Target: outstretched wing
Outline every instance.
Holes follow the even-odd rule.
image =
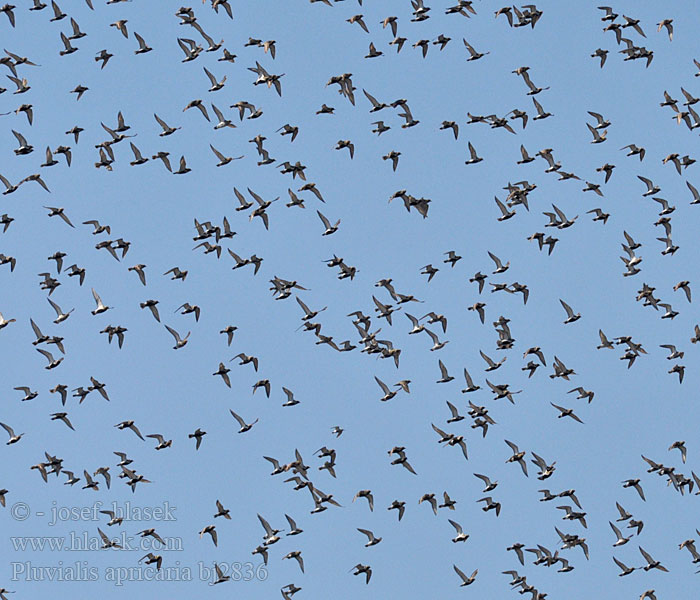
[[[173,336],[178,344],[181,340],[179,333],[167,325],[165,325],[165,327]]]

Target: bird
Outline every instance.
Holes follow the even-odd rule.
[[[477,391],[481,387],[476,385],[475,385],[469,373],[465,367],[463,371],[465,380],[467,387],[461,391],[465,393]],[[447,372],[446,369],[443,373],[443,378],[447,377]],[[441,369],[442,372],[442,366]]]
[[[493,501],[492,497],[488,496],[477,501],[478,502],[485,502],[485,504],[482,508],[483,511],[486,512],[490,510],[496,510],[496,516],[499,516],[501,508],[501,503]]]
[[[334,225],[331,225],[330,221],[319,211],[317,209],[317,213],[325,228],[323,235],[324,236],[330,235],[336,232],[340,223],[341,219],[338,219]]]
[[[622,482],[624,488],[634,487],[638,493],[642,500],[645,500],[645,496],[640,484],[640,479],[629,479]]]
[[[691,302],[691,296],[690,281],[684,280],[674,285],[673,290],[678,292],[679,288],[683,290],[689,303]]]
[[[435,515],[437,515],[438,508],[436,499],[435,494],[429,493],[425,493],[419,500],[419,504],[423,502],[428,502],[431,506]]]
[[[160,322],[160,318],[158,308],[157,310],[157,305],[160,301],[149,299],[144,302],[138,303],[141,309],[149,308],[149,309],[153,315],[157,322]]]
[[[660,32],[662,28],[666,29],[669,38],[669,42],[673,40],[673,19],[664,19],[657,24],[657,31]]]
[[[390,390],[386,384],[381,380],[375,376],[375,380],[380,387],[384,393],[384,396],[379,400],[385,402],[395,397],[398,392],[394,390]]]
[[[161,571],[162,563],[163,558],[162,555],[156,555],[150,552],[145,555],[138,561],[139,563],[143,561],[148,565],[151,564],[156,564],[157,571]]]
[[[599,58],[600,60],[600,68],[602,69],[606,61],[609,51],[604,49],[598,48],[591,54],[591,58]]]
[[[167,440],[160,434],[147,434],[146,437],[156,439],[158,443],[154,450],[159,450],[171,447],[172,443],[172,440]]]
[[[475,580],[476,576],[478,573],[478,569],[474,570],[471,575],[467,577],[464,572],[463,572],[455,565],[453,565],[453,568],[462,581],[460,587],[471,585]]]
[[[182,111],[184,112],[191,108],[197,108],[202,114],[207,121],[210,121],[210,118],[206,109],[201,99],[196,99],[189,102]]]
[[[257,389],[262,387],[265,391],[267,397],[269,398],[270,394],[271,384],[270,386],[270,381],[266,379],[262,379],[257,382],[252,386],[253,388],[253,392],[254,394]]]
[[[238,415],[234,411],[230,409],[229,411],[234,418],[239,423],[240,427],[239,433],[244,433],[252,429],[253,425],[258,422],[259,419],[255,419],[255,420],[248,424]]]
[[[401,152],[393,150],[388,153],[381,158],[384,160],[392,160],[392,170],[395,172],[398,166],[400,155],[401,157]]]
[[[60,324],[69,318],[69,317],[74,310],[73,308],[66,313],[63,312],[59,305],[54,302],[50,298],[46,298],[56,313],[57,317],[53,322],[56,324]]]
[[[367,500],[370,510],[373,511],[374,503],[373,494],[372,496],[371,490],[359,490],[352,499],[353,503],[357,498],[364,498]]]
[[[301,555],[301,552],[297,550],[298,551],[293,551],[284,556],[283,559],[295,559],[299,565],[301,571],[304,572],[304,566],[303,559]]]
[[[114,55],[110,53],[105,49],[103,49],[93,58],[97,62],[102,61],[101,68],[102,70],[106,66],[110,58],[112,58]]]
[[[233,157],[225,156],[212,145],[210,143],[210,148],[215,155],[219,161],[216,165],[217,167],[224,166],[230,163],[235,160],[238,160],[244,158],[244,156]]]
[[[60,365],[64,358],[62,357],[55,359],[51,353],[47,351],[40,348],[35,349],[40,353],[47,359],[48,363],[45,369],[50,370],[55,368]]]
[[[624,545],[628,542],[630,538],[625,538],[620,531],[612,522],[608,522],[615,534],[617,539],[613,544],[613,547]]]
[[[476,151],[471,142],[468,142],[468,147],[470,154],[470,158],[464,164],[475,164],[484,160],[478,156]]]
[[[365,574],[366,578],[366,584],[369,584],[370,578],[371,580],[372,570],[369,565],[363,565],[360,563],[356,564],[351,570],[355,576],[362,574]]]
[[[647,564],[643,568],[646,572],[654,568],[665,572],[669,572],[667,568],[660,564],[660,562],[654,559],[639,545],[639,550],[642,555],[647,562]]]
[[[154,112],[154,117],[162,129],[162,132],[158,135],[162,137],[171,135],[182,127],[174,127],[176,128],[171,127],[164,121]]]
[[[121,430],[127,429],[131,429],[141,440],[145,440],[144,439],[137,426],[135,425],[133,420],[127,420],[119,423],[113,426]]]
[[[474,61],[479,59],[491,53],[489,52],[481,53],[476,51],[463,37],[463,43],[469,54],[470,55],[467,61]]]
[[[636,146],[635,144],[630,144],[621,148],[622,149],[629,149],[627,156],[632,156],[636,155],[639,156],[640,162],[643,161],[646,152],[644,148]]]
[[[265,518],[258,514],[258,518],[265,531],[264,545],[269,546],[275,543],[281,539],[277,534],[281,532],[281,530],[273,529]]]
[[[533,117],[533,120],[539,120],[547,118],[554,115],[544,110],[540,103],[533,97],[532,98],[533,103],[537,112],[537,116]]]
[[[491,481],[491,479],[485,475],[474,473],[474,476],[480,479],[484,482],[485,487],[482,491],[482,493],[487,493],[493,490],[497,487],[498,483],[497,481]]]
[[[587,124],[588,128],[594,139],[590,142],[594,144],[601,143],[606,141],[606,130],[601,134],[597,127],[593,127],[589,124]]]
[[[507,445],[512,449],[513,455],[505,462],[518,462],[520,465],[524,474],[528,476],[527,470],[527,466],[524,460],[525,452],[520,451],[517,445],[507,440],[504,440]]]
[[[400,521],[405,511],[405,502],[402,501],[394,500],[390,506],[389,505],[388,510],[397,510],[398,512],[398,520]]]
[[[198,323],[201,311],[200,307],[196,305],[192,305],[189,303],[184,303],[176,309],[175,312],[182,310],[181,314],[195,314],[195,321]]]
[[[358,14],[353,16],[345,21],[351,24],[356,23],[367,33],[369,33],[369,31],[366,25],[363,20],[363,16],[362,14]]]
[[[559,412],[558,418],[562,418],[567,416],[580,423],[583,424],[583,421],[576,415],[574,413],[572,409],[565,408],[550,402],[551,405],[556,408]]]
[[[96,315],[101,314],[105,312],[111,308],[111,307],[104,305],[98,293],[92,287],[92,293],[96,304],[96,308],[90,314]]]
[[[673,449],[678,449],[681,454],[682,461],[685,465],[687,454],[687,450],[684,441],[675,441],[668,449],[669,451]]]
[[[8,425],[4,423],[0,422],[0,426],[4,428],[8,434],[9,438],[5,445],[11,445],[19,442],[21,438],[25,435],[24,433],[20,434],[16,434],[13,428]]]
[[[132,32],[137,41],[139,45],[138,49],[134,51],[134,54],[138,55],[147,53],[153,50],[145,41],[142,36],[136,32]]]
[[[12,318],[10,319],[6,319],[0,312],[0,329],[4,328],[11,323],[16,322],[16,319]]]
[[[360,528],[357,528],[358,531],[368,537],[368,541],[365,545],[365,547],[370,547],[376,545],[382,541],[381,537],[377,538],[372,531]]]
[[[207,525],[199,532],[200,540],[204,534],[209,534],[215,546],[218,546],[218,534],[216,530],[216,525]]]
[[[140,282],[141,280],[142,285],[146,286],[146,277],[144,269],[146,268],[146,264],[139,264],[128,268],[128,271],[134,272],[138,275]]]
[[[494,197],[496,203],[498,207],[501,212],[501,216],[497,218],[500,223],[501,222],[509,219],[516,215],[516,211],[511,211],[496,197]]]
[[[479,352],[483,360],[487,363],[488,367],[484,370],[487,372],[496,370],[501,367],[507,359],[506,355],[497,363],[495,362],[481,350]]]
[[[172,348],[176,350],[183,348],[187,344],[189,336],[190,336],[191,332],[188,332],[186,336],[182,339],[179,333],[167,325],[164,326],[168,331],[175,339],[175,346]]]
[[[560,303],[566,312],[567,318],[563,323],[566,324],[572,323],[576,321],[581,318],[581,314],[579,313],[574,314],[573,310],[571,308],[567,303],[560,299]]]
[[[617,575],[622,576],[628,575],[638,569],[635,567],[629,567],[623,563],[618,559],[615,557],[613,557],[613,560],[621,570],[621,571],[622,572]]]

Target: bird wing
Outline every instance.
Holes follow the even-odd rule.
[[[62,311],[58,305],[49,298],[47,298],[48,301],[51,305],[59,318],[62,314]]]
[[[134,36],[137,40],[141,49],[145,49],[147,46],[144,40],[138,33],[134,32]]]
[[[619,529],[611,522],[609,522],[609,523],[611,527],[618,539],[619,540],[624,539]]]
[[[443,431],[437,427],[433,424],[431,424],[431,426],[435,432],[443,438],[448,438],[449,436]]]
[[[462,526],[458,523],[450,519],[448,519],[449,523],[455,528],[457,534],[461,534],[463,533]]]
[[[22,146],[26,146],[28,145],[26,140],[23,135],[13,130],[12,131],[12,132],[18,141],[21,147]]]
[[[384,392],[385,394],[390,395],[391,393],[387,385],[381,380],[375,376],[375,380],[376,380],[378,384]]]
[[[260,196],[254,192],[249,188],[247,188],[249,193],[261,206],[264,205],[264,202]]]
[[[567,303],[560,299],[560,302],[569,317],[573,317],[574,315],[573,311],[569,305]]]
[[[312,313],[308,307],[297,295],[296,299],[298,303],[307,315],[311,315]]]
[[[103,304],[100,297],[98,293],[92,287],[92,293],[96,303],[98,307]]]
[[[247,425],[243,419],[232,410],[230,408],[230,412],[235,419],[237,420],[241,427],[245,427]]]
[[[265,530],[268,536],[272,535],[272,529],[267,521],[263,517],[258,514],[258,518],[260,522]]]
[[[497,204],[503,215],[504,216],[508,216],[509,212],[503,203],[496,197],[494,197],[495,201]]]
[[[162,119],[158,117],[158,115],[154,113],[154,117],[155,119],[163,129],[164,131],[168,131],[170,128]]]
[[[35,334],[37,338],[39,338],[43,337],[43,335],[41,331],[34,321],[30,318],[30,323]]]
[[[326,229],[330,229],[331,225],[327,218],[319,211],[317,209],[317,213],[319,217],[322,221]]]
[[[519,449],[518,446],[508,440],[504,440],[507,445],[512,449],[514,453],[519,453]]]
[[[499,258],[489,251],[487,251],[489,256],[494,262],[495,263],[497,268],[499,269],[503,266]]]
[[[541,469],[546,469],[547,465],[546,461],[541,457],[532,451],[531,454],[535,457],[533,461],[533,463],[537,464]]]
[[[640,552],[650,565],[651,564],[655,561],[654,560],[641,546],[639,546],[639,550]]]
[[[427,328],[424,328],[424,330],[431,338],[434,344],[439,344],[440,342],[438,336]]]
[[[205,67],[204,66],[204,70],[209,79],[210,79],[212,86],[216,86],[218,83],[215,76]]]
[[[459,415],[458,410],[453,404],[448,401],[446,401],[446,402],[451,413],[454,418],[458,417]]]
[[[226,160],[226,157],[220,152],[210,144],[210,147],[212,151],[217,157],[222,162]]]
[[[54,362],[54,359],[51,353],[45,350],[40,348],[36,348],[36,350],[46,357],[49,362],[50,363]]]
[[[165,327],[173,336],[178,344],[181,340],[179,333],[167,325],[165,325]]]
[[[649,190],[653,189],[654,185],[652,181],[647,178],[640,175],[637,175],[638,179],[639,179],[646,184]]]
[[[490,367],[494,367],[496,363],[494,363],[492,359],[483,353],[483,351],[479,350],[481,356],[486,362],[489,366]]]
[[[363,92],[367,98],[371,103],[373,107],[377,107],[381,104],[370,94],[365,90],[363,88]]]

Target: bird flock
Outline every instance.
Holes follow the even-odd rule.
[[[80,555],[89,565],[128,567],[128,590],[146,585],[134,569],[147,567],[169,594],[229,594],[241,578],[233,563],[265,568],[245,590],[248,597],[399,597],[462,596],[582,598],[598,593],[623,598],[672,599],[691,589],[700,558],[693,504],[700,492],[694,357],[700,330],[693,306],[698,190],[696,159],[700,64],[692,55],[697,18],[669,5],[563,6],[550,2],[499,7],[484,0],[376,0],[204,1],[190,8],[128,0],[25,1],[1,6],[0,159],[0,286],[1,426],[7,434],[0,469],[0,519],[7,536],[52,535],[38,511],[103,502],[98,522],[60,524],[87,529],[101,550]],[[49,585],[113,593],[106,581],[68,584],[26,578],[13,562],[27,557],[16,551],[0,576],[0,596],[32,597]],[[116,509],[126,502],[155,505],[167,501],[178,505],[176,523],[132,523]],[[154,541],[147,554],[122,552],[117,529]],[[36,565],[68,564],[67,552],[31,556]],[[12,511],[18,500],[36,512],[25,522]],[[165,541],[177,536],[185,548],[175,553]],[[186,567],[201,576],[176,580]]]

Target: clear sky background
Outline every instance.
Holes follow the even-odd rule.
[[[430,1],[430,19],[413,23],[410,2],[277,2],[232,3],[234,20],[198,2],[192,7],[203,30],[237,56],[235,63],[218,62],[222,49],[183,64],[177,36],[204,42],[196,31],[173,15],[180,3],[167,2],[59,3],[69,17],[51,23],[52,8],[31,12],[25,0],[15,9],[16,27],[0,14],[1,46],[40,65],[16,67],[32,89],[16,96],[10,79],[1,82],[0,113],[33,104],[33,126],[22,113],[0,116],[0,173],[13,183],[40,172],[51,193],[30,181],[0,200],[0,211],[16,219],[0,237],[0,252],[17,258],[16,270],[0,265],[0,312],[14,322],[0,331],[2,421],[26,436],[0,451],[0,486],[8,489],[2,524],[0,585],[27,599],[47,594],[185,598],[274,597],[290,582],[303,588],[296,598],[510,597],[508,570],[515,569],[549,598],[636,597],[649,588],[660,598],[690,598],[696,569],[680,542],[695,537],[697,501],[647,470],[642,454],[688,476],[699,469],[696,348],[689,342],[698,314],[674,285],[686,279],[696,295],[698,212],[685,181],[700,187],[697,163],[678,174],[664,156],[697,154],[697,137],[662,103],[664,89],[683,106],[680,87],[700,96],[695,64],[699,19],[693,3],[616,3],[615,12],[639,19],[647,39],[627,27],[622,35],[653,51],[653,61],[626,61],[595,3],[540,1],[536,27],[511,28],[492,1],[473,2],[476,16],[446,15],[447,1]],[[190,569],[191,581],[107,581],[106,569],[136,567],[144,551],[15,550],[13,536],[98,536],[97,527],[111,534],[133,536],[149,526],[167,538],[181,538],[181,551],[162,551],[164,568]],[[250,553],[262,540],[261,514],[277,529],[288,528],[285,512],[305,531],[271,546],[266,580],[206,586],[199,565],[263,562]],[[108,528],[107,519],[52,523],[52,507],[91,507],[95,503],[174,508],[175,521],[132,521]],[[99,124],[114,128],[120,110],[145,157],[167,150],[175,170],[182,154],[192,172],[174,177],[156,160],[132,168],[128,140],[115,145],[113,172],[95,168],[98,143],[110,138]],[[274,476],[264,455],[291,462],[299,449],[314,484],[342,504],[314,516],[311,495]],[[277,301],[269,290],[273,276],[300,282],[299,298],[319,313],[323,333],[359,346],[340,354],[299,328],[303,314],[293,297]],[[400,366],[361,352],[349,314],[356,309],[373,316],[372,329],[401,349]],[[45,450],[78,476],[109,465],[113,487],[95,492],[51,475],[47,484],[31,466],[45,460]],[[225,215],[236,232],[220,259],[195,249],[193,219],[220,224]],[[575,567],[569,574],[519,561],[506,548],[515,542],[557,550]],[[652,179],[672,206],[674,256],[663,256],[658,211],[638,175]],[[64,336],[65,361],[51,372],[33,345],[30,317],[48,334]],[[538,185],[512,219],[501,223],[493,197],[505,200],[504,185],[525,180]],[[305,209],[283,206],[303,183],[278,170],[283,161],[301,162],[327,203],[304,191]],[[405,311],[420,318],[430,310],[447,316],[448,327],[428,326],[449,344],[434,353],[426,334],[411,335]],[[393,326],[375,316],[373,298],[394,303],[375,282],[391,277],[397,292],[418,297],[393,315]],[[447,426],[449,400],[466,416],[468,400],[487,407],[495,422],[484,439],[467,419]],[[269,229],[236,208],[233,187],[271,199]],[[561,519],[568,498],[540,503],[542,489],[577,491],[589,528]],[[516,107],[531,115],[526,128],[511,120],[515,133],[467,122],[467,114],[504,116]],[[597,351],[599,328],[610,338],[629,335],[648,350],[627,370],[623,346]],[[111,402],[92,392],[81,405],[71,396],[63,409],[52,386],[88,387],[91,375],[105,383]],[[645,526],[621,548],[613,548],[617,501]],[[182,111],[194,98],[216,104],[237,126],[215,131],[197,110]],[[405,98],[418,125],[404,130],[397,108],[370,114],[363,88],[383,103]],[[97,581],[50,583],[47,567],[67,568],[77,563],[98,572]],[[546,147],[577,180],[560,181],[543,159],[519,166],[521,143],[531,155]],[[680,314],[672,321],[634,299],[645,282]],[[623,278],[623,230],[640,243],[641,274]],[[50,297],[72,316],[58,326],[37,274],[47,270],[62,283]],[[151,484],[123,485],[114,451],[124,451]],[[157,298],[162,322],[191,337],[186,347],[174,352],[172,336],[138,303]],[[490,495],[502,504],[501,516],[481,511],[482,484],[472,473],[483,473],[500,483]],[[161,433],[174,443],[162,451],[113,425],[131,418],[143,434]],[[512,71],[524,65],[541,92],[535,98],[554,116],[537,122],[526,84]],[[400,189],[432,200],[427,220],[389,196]],[[644,566],[640,545],[671,572],[638,570],[622,579],[612,556],[633,567]],[[83,286],[46,258],[59,250],[87,271]],[[42,168],[45,147],[72,146],[73,164]],[[430,423],[467,439],[469,461],[455,448],[443,448]],[[510,351],[497,350],[493,320],[507,316],[515,343]],[[234,271],[226,249],[265,259],[256,277],[250,267]],[[62,58],[60,32],[70,34],[70,16],[88,36],[72,42],[80,50]],[[335,254],[359,270],[354,280],[340,280],[323,262]],[[410,378],[410,390],[383,404],[375,376],[389,384]],[[540,345],[548,362],[528,380],[522,352]],[[447,492],[457,502],[454,512],[417,503],[422,494]],[[247,70],[258,62],[282,80],[282,98]],[[611,121],[603,144],[591,144],[589,110]],[[554,528],[586,538],[591,560],[578,548],[563,550]],[[94,244],[122,237],[132,245],[120,262]],[[337,451],[336,479],[323,470],[314,451],[325,445]],[[352,72],[355,107],[326,81]],[[576,222],[569,229],[544,228],[553,203]],[[527,451],[529,478],[511,463],[505,438]],[[396,14],[399,34],[408,40],[398,55],[381,20]],[[245,100],[264,110],[260,119],[240,121],[232,104]],[[538,482],[532,452],[557,463],[553,477]],[[486,380],[523,391],[510,402],[493,399]],[[550,257],[527,237],[538,231],[560,238]],[[519,294],[491,293],[489,283],[527,284],[528,305]],[[128,328],[122,350],[99,332],[110,324]],[[390,461],[387,450],[403,445],[416,476]],[[576,372],[569,382],[550,378],[554,355]],[[261,166],[251,139],[261,133],[274,164]],[[276,41],[276,58],[245,44],[250,37]],[[25,135],[35,152],[16,157],[13,129]],[[431,44],[425,59],[414,42],[451,37],[443,52]],[[259,370],[229,362],[239,351],[260,358]],[[241,159],[218,169],[209,145]],[[461,590],[453,563],[467,574],[479,569],[474,585]],[[585,424],[559,418],[550,402],[573,409]],[[370,584],[348,572],[359,562],[373,568]],[[482,390],[461,395],[465,366]],[[566,392],[579,385],[596,393],[590,405]],[[449,518],[461,523],[470,539],[455,545]],[[175,313],[185,301],[201,306],[201,319]],[[478,269],[489,276],[483,294],[467,281]],[[64,207],[75,228],[48,214],[44,206]],[[325,238],[317,208],[341,227]],[[560,297],[583,317],[565,326]],[[256,426],[240,436],[229,408]],[[647,149],[643,162],[618,149],[630,143]],[[161,138],[153,112],[180,131]],[[384,541],[368,549],[358,527],[372,530]],[[229,366],[232,388],[213,375],[220,361]],[[674,344],[687,355],[671,362],[659,344]],[[479,350],[506,364],[487,374]],[[111,235],[91,235],[90,218],[111,226]],[[285,122],[300,127],[294,142],[276,132]],[[373,490],[375,511],[353,496],[361,489]],[[175,265],[189,272],[184,283],[161,274]],[[407,502],[402,522],[386,508],[396,499]],[[94,317],[93,287],[111,309]],[[134,56],[136,30],[154,51]],[[197,532],[216,522],[219,547]],[[227,83],[212,94],[203,67]],[[231,521],[213,517],[217,498],[231,511]],[[639,477],[647,501],[620,482]],[[459,123],[459,139],[438,128],[444,119]],[[456,380],[438,386],[440,358]],[[14,387],[28,385],[40,395],[25,403]],[[187,436],[198,427],[208,431],[199,450]],[[608,184],[595,169],[607,162],[617,166]],[[146,263],[147,287],[126,268]],[[229,324],[239,327],[230,348],[219,331]],[[462,38],[487,56],[470,63]],[[102,71],[93,57],[104,48],[114,55]],[[497,276],[487,250],[511,265]],[[598,206],[611,216],[605,225],[585,213]],[[430,262],[440,270],[429,284],[419,270]],[[466,307],[485,301],[486,325]],[[284,408],[283,386],[293,391],[300,405]],[[300,549],[306,572],[282,556]],[[252,385],[264,377],[272,383],[270,399]],[[591,55],[598,47],[610,50],[604,69]],[[449,249],[464,257],[452,268],[441,260]],[[679,362],[687,367],[682,385],[668,370]],[[393,150],[401,152],[397,170],[380,158]],[[354,159],[334,145],[348,138],[355,146]],[[673,18],[673,42],[655,24]],[[470,141],[484,161],[466,166]],[[371,122],[381,119],[392,128],[377,138]],[[66,410],[75,432],[49,415]],[[371,33],[345,21],[360,12]],[[686,440],[687,464],[669,445]],[[583,190],[587,181],[601,184],[604,198]],[[109,25],[126,18],[129,39]],[[84,128],[78,144],[66,132],[76,124]],[[89,88],[79,102],[70,92],[78,83]],[[41,569],[43,581],[29,581],[28,566]],[[385,55],[365,60],[370,41]],[[334,115],[315,115],[323,103],[335,108]],[[337,424],[345,430],[337,440],[330,431]]]

